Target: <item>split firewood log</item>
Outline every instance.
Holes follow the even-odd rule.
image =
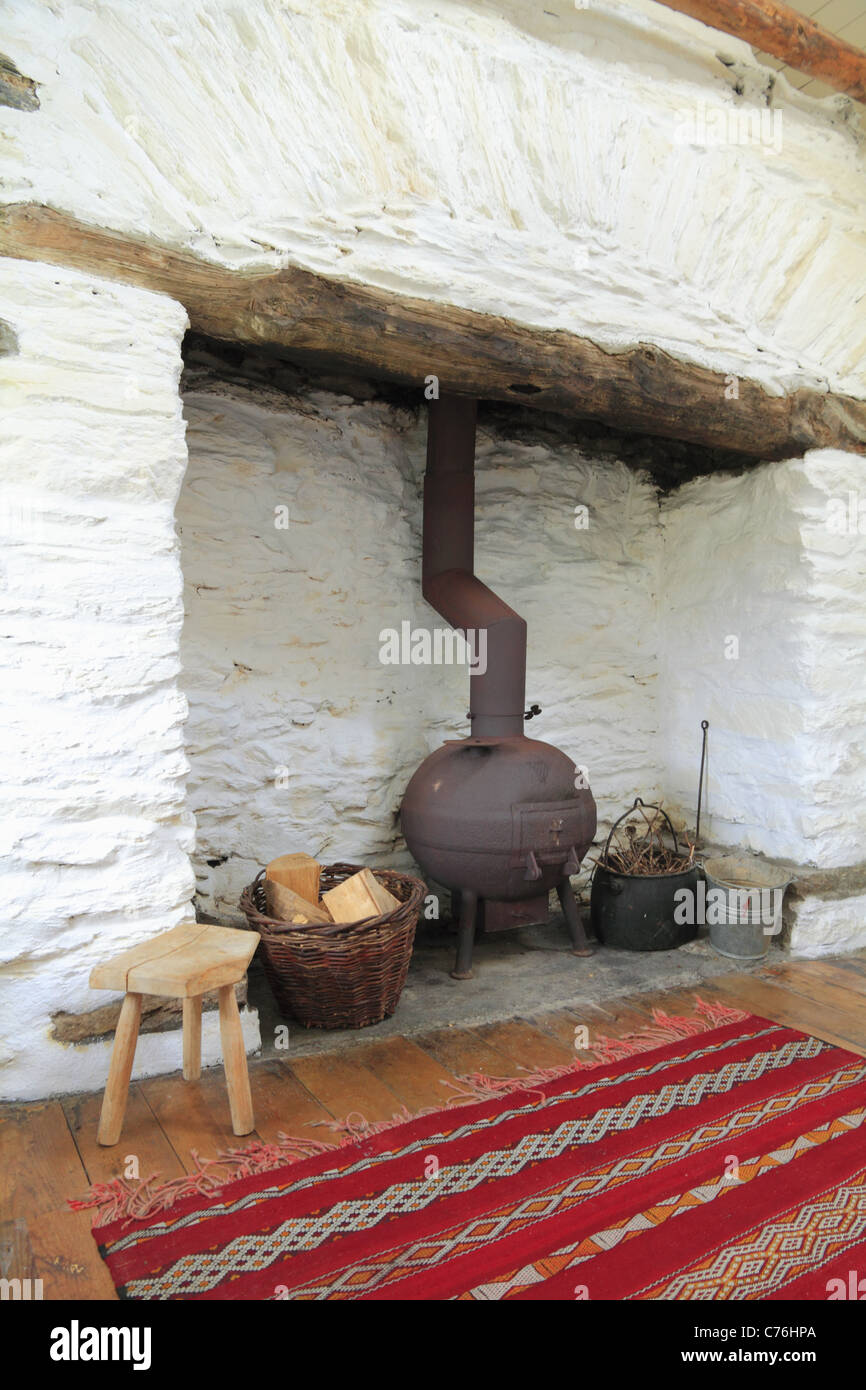
[[[401,903],[376,878],[370,869],[363,869],[322,895],[322,901],[329,911],[334,921],[348,923],[387,914],[397,909]]]
[[[319,889],[321,866],[314,858],[304,852],[282,855],[267,865],[265,874],[266,880],[284,886],[315,906],[319,901]]]
[[[268,916],[295,925],[323,924],[333,920],[326,908],[304,898],[292,889],[280,883],[265,878],[265,898]]]

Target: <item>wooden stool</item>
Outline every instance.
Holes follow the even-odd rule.
[[[233,1132],[245,1136],[255,1127],[244,1043],[234,986],[242,979],[260,940],[257,933],[189,922],[161,934],[97,966],[91,972],[90,987],[126,991],[117,1027],[96,1141],[101,1145],[112,1146],[120,1139],[139,1028],[143,994],[183,998],[183,1079],[197,1080],[201,1073],[201,1030],[202,994],[218,988],[221,1041]]]

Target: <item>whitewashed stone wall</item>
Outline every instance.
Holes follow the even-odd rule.
[[[185,312],[171,300],[68,271],[0,259],[0,313],[7,350],[0,357],[3,565],[2,806],[0,894],[0,1096],[6,1100],[103,1086],[111,1042],[66,1047],[50,1039],[52,1013],[84,1011],[108,1002],[110,995],[87,989],[93,963],[177,922],[189,913],[194,823],[185,800],[184,699],[177,686],[182,618],[181,577],[174,511],[186,461],[178,382]],[[176,1068],[180,1033],[144,1035],[139,1042],[137,1075]],[[206,1020],[204,1046],[211,1062],[220,1056],[214,1015]],[[258,1038],[256,1016],[247,1016],[249,1045]]]
[[[856,394],[866,389],[864,318],[852,287],[866,278],[861,212],[866,200],[860,107],[841,96],[815,102],[760,65],[747,45],[646,0],[548,6],[529,0],[266,0],[251,6],[232,0],[95,0],[47,5],[41,0],[19,0],[4,13],[4,51],[39,85],[39,111],[5,111],[4,201],[41,201],[91,222],[186,248],[220,264],[265,268],[291,264],[358,282],[580,333],[612,348],[652,342],[685,359],[760,380],[773,391],[825,382]],[[782,123],[752,137],[749,122],[764,115]]]
[[[705,833],[717,842],[824,869],[862,865],[866,859],[866,706],[863,699],[862,663],[866,632],[866,513],[861,494],[863,460],[857,456],[826,450],[807,453],[805,459],[766,466],[742,476],[697,479],[664,501],[662,508],[664,547],[662,707],[667,792],[685,808],[694,808],[702,717],[711,723]],[[838,898],[807,895],[797,907],[791,946],[813,955],[866,942],[865,899],[848,888]]]
[[[198,822],[196,875],[202,906],[225,919],[236,913],[239,892],[268,858],[302,847],[323,858],[407,863],[396,817],[404,789],[417,764],[446,738],[466,735],[469,681],[465,668],[381,664],[381,631],[442,625],[420,594],[421,483],[425,448],[425,413],[316,391],[296,400],[235,385],[191,392],[184,397],[190,464],[178,504],[187,611],[182,641],[183,683],[188,699],[189,802]],[[657,598],[660,539],[656,490],[620,463],[602,465],[572,447],[517,443],[482,431],[477,441],[477,573],[527,618],[529,640],[527,698],[544,709],[526,732],[559,745],[588,768],[604,815],[616,814],[637,793],[653,793],[657,786]],[[575,529],[575,506],[589,508],[588,529]],[[288,530],[274,525],[282,507],[288,507]]]

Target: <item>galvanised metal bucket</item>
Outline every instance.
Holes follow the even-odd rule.
[[[781,870],[744,857],[727,856],[703,861],[702,869],[707,885],[708,898],[705,910],[711,944],[718,953],[737,960],[758,960],[767,955],[773,937],[781,933],[784,891],[792,881],[790,876],[784,877]],[[717,890],[711,902],[709,896],[711,890]]]

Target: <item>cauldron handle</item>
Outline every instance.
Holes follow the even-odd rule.
[[[624,812],[612,825],[605,846],[603,861],[606,861],[613,833],[620,822],[635,811],[639,806],[658,811],[663,815],[673,839],[675,855],[680,853],[676,834],[668,816],[662,807],[651,803],[645,803],[641,797],[636,797],[633,805]]]

